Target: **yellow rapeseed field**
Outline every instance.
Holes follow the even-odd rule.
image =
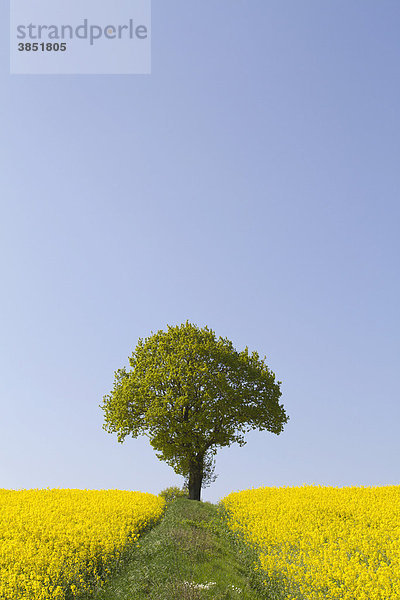
[[[0,490],[0,600],[62,600],[82,592],[91,593],[96,585],[105,579],[118,562],[125,547],[129,544],[135,544],[143,528],[156,522],[163,514],[165,503],[163,499],[146,493],[112,490],[101,491],[66,489],[47,489],[43,490]]]
[[[276,488],[270,487],[242,491],[228,495],[223,502],[229,516],[230,528],[242,532],[247,540],[258,545],[261,564],[270,581],[281,581],[287,600],[400,600],[400,486],[339,488],[318,486]]]

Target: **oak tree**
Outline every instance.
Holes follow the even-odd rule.
[[[166,332],[161,330],[145,339],[140,339],[129,360],[130,370],[124,368],[116,370],[113,390],[103,398],[104,423],[103,428],[110,433],[116,433],[120,443],[128,436],[147,435],[158,458],[167,462],[175,471],[187,479],[190,499],[200,500],[201,488],[213,481],[214,457],[218,448],[228,446],[236,442],[242,447],[245,443],[244,434],[255,429],[280,434],[288,420],[283,405],[279,403],[281,381],[275,381],[275,375],[255,351],[237,351],[228,339],[216,336],[208,327],[200,328],[188,322],[179,326],[169,326]]]

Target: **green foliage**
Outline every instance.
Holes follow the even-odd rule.
[[[158,495],[165,499],[166,502],[168,503],[175,500],[179,498],[188,498],[188,490],[184,488],[180,488],[176,486],[172,486],[162,490]]]
[[[113,391],[104,397],[102,407],[105,419],[103,427],[106,431],[117,434],[118,441],[122,443],[128,434],[135,438],[142,434],[148,436],[158,458],[165,461],[179,474],[190,480],[193,472],[202,472],[204,485],[214,480],[213,461],[218,447],[226,447],[236,442],[241,446],[245,444],[244,434],[251,430],[266,430],[279,435],[288,419],[280,400],[280,383],[256,352],[249,353],[248,348],[238,353],[230,340],[221,337],[217,339],[214,332],[207,327],[201,328],[187,322],[179,326],[168,326],[168,331],[159,331],[144,340],[140,339],[129,361],[131,367],[129,371],[125,367],[116,371]]]

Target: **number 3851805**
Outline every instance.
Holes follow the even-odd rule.
[[[67,48],[67,43],[49,43],[51,42],[45,43],[46,42],[38,43],[31,43],[28,42],[24,43],[18,43],[18,51],[31,51],[35,52],[40,51],[57,51],[64,52]]]

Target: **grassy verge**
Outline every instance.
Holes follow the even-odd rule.
[[[244,600],[279,600],[283,597],[269,585],[268,591],[263,584],[261,575],[254,571],[253,566],[257,559],[255,552],[230,533],[224,522],[221,509],[212,504],[180,499],[169,504],[162,522],[144,536],[114,577],[100,590],[93,595],[96,600],[201,600],[205,599],[220,600],[234,600],[240,598]]]

